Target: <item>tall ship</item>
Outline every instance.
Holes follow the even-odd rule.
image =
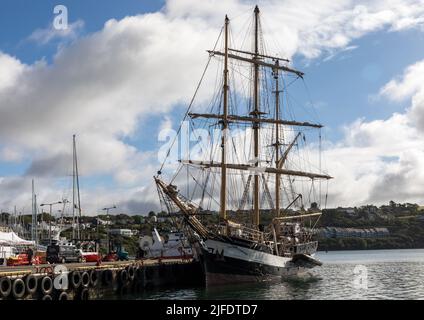
[[[296,119],[291,89],[297,81],[303,83],[304,73],[292,68],[289,60],[268,54],[258,6],[256,6],[247,28],[235,28],[237,35],[233,34],[229,18],[225,16],[225,22],[214,48],[210,50],[207,65],[177,135],[165,155],[163,164],[154,178],[162,205],[187,231],[196,255],[203,267],[206,285],[275,280],[305,272],[322,263],[314,257],[318,244],[314,239],[314,228],[321,215],[321,209],[326,205],[327,197],[324,191],[331,178],[322,167],[321,152],[321,131],[322,125],[318,122]],[[206,91],[216,88],[208,102],[204,98],[196,105],[196,96],[204,84]],[[203,83],[209,73],[216,76],[216,80]],[[177,165],[169,160],[177,151]],[[236,47],[236,39],[241,39],[241,45]],[[216,69],[211,66],[215,61]],[[293,89],[294,94],[300,90]]]

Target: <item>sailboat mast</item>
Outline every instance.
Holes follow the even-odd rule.
[[[74,158],[75,176],[74,174],[76,185],[76,190],[78,214],[77,223],[77,236],[79,240],[81,236],[80,233],[81,209],[80,193],[79,182],[78,163],[77,159],[76,142],[76,138],[74,134],[73,139],[73,148]]]
[[[33,208],[35,216],[34,236],[35,237],[34,240],[36,245],[38,245],[38,211],[37,200],[37,196],[34,192],[34,208]]]
[[[72,239],[75,239],[75,219],[76,199],[76,194],[75,189],[76,191],[75,174],[75,135],[73,135],[73,162],[72,160],[73,166],[73,176],[72,174],[73,180],[73,186],[72,205]]]
[[[31,240],[34,241],[35,241],[35,230],[36,218],[35,203],[34,194],[35,196],[34,183],[34,179],[32,179],[32,210],[31,208],[32,213],[32,217],[31,234]]]
[[[221,182],[220,205],[220,215],[222,219],[226,219],[226,191],[227,187],[226,174],[226,137],[228,129],[227,114],[228,116],[228,92],[229,88],[228,83],[228,32],[229,20],[227,16],[225,18],[225,44],[224,67],[224,75],[223,98],[223,109],[222,128],[222,132],[221,136],[222,141],[221,145],[222,151],[221,158]]]
[[[12,224],[11,222],[12,230],[14,231],[19,235],[20,232],[19,231],[18,224],[19,226],[19,220],[18,218],[16,205],[14,205],[14,216],[13,214],[14,220],[13,218],[14,222]]]
[[[31,240],[34,240],[34,179],[32,179],[32,196],[31,207],[32,217],[31,222],[32,220],[31,227]]]
[[[280,94],[279,87],[279,77],[278,72],[279,60],[276,60],[275,65],[276,63],[276,67],[273,72],[275,81],[275,117],[276,121],[275,134],[275,161],[277,168],[280,160],[279,155],[279,148],[280,144],[279,137],[279,126],[278,122],[279,118],[279,92]],[[275,193],[275,215],[278,216],[280,215],[280,174],[276,174]]]
[[[253,95],[254,103],[254,110],[252,113],[253,117],[258,118],[260,114],[259,107],[259,65],[254,63],[254,97]],[[254,201],[254,208],[253,225],[259,225],[260,221],[259,204],[260,200],[259,195],[259,175],[255,173],[254,178],[254,193],[253,197]],[[254,12],[255,19],[254,38],[254,54],[255,52],[254,60],[258,62],[259,56],[259,41],[258,37],[259,29],[259,9],[256,5]],[[259,167],[259,122],[253,122],[254,144],[254,155],[255,167]]]

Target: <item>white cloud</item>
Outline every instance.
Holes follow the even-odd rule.
[[[219,1],[169,0],[164,9],[158,12],[108,21],[102,30],[81,38],[76,38],[82,26],[81,22],[74,23],[67,33],[61,35],[51,29],[35,31],[30,38],[43,44],[63,36],[75,40],[67,46],[60,46],[51,66],[42,61],[29,65],[0,52],[0,146],[13,146],[32,161],[26,176],[3,178],[0,183],[1,190],[15,186],[0,194],[0,204],[9,205],[28,199],[30,189],[29,178],[35,176],[44,182],[42,197],[57,198],[63,192],[49,186],[57,178],[67,175],[71,166],[71,135],[77,133],[81,173],[87,177],[106,175],[113,176],[117,188],[103,190],[93,189],[87,190],[87,207],[93,211],[109,202],[125,201],[128,208],[142,208],[144,199],[148,199],[146,208],[154,203],[154,190],[151,186],[151,178],[157,169],[156,157],[151,153],[142,153],[122,139],[130,136],[153,115],[166,116],[177,104],[188,104],[207,58],[205,50],[211,48],[220,30],[225,13],[229,13],[233,35],[239,35],[240,22],[246,21],[254,5],[253,1]],[[264,1],[261,5],[265,35],[278,33],[281,43],[270,46],[269,51],[289,58],[297,52],[308,59],[317,58],[325,52],[350,49],[352,40],[374,31],[383,29],[398,30],[420,26],[424,9],[421,1],[382,1],[362,2],[322,0],[307,4],[296,1]],[[357,148],[361,135],[373,135],[372,124],[356,123],[358,134],[348,138],[338,150],[342,156]],[[206,90],[214,85],[208,81],[198,97],[201,102],[210,92]],[[3,159],[16,160],[8,149],[2,149]],[[157,139],[155,135],[141,137],[141,144]],[[161,126],[169,128],[169,121],[164,121]],[[357,176],[346,178],[355,180]]]
[[[419,61],[405,69],[403,75],[390,81],[380,90],[380,94],[390,99],[395,100],[410,98],[410,106],[402,113],[395,113],[387,119],[370,121],[359,120],[346,127],[344,140],[328,147],[326,152],[327,166],[336,179],[330,185],[330,204],[341,204],[345,205],[373,203],[382,203],[391,200],[424,203],[424,195],[420,187],[424,184],[424,82],[422,78],[424,61]]]
[[[76,22],[69,24],[67,28],[61,29],[56,29],[51,23],[48,28],[35,30],[28,38],[29,41],[33,41],[40,45],[44,45],[50,42],[58,39],[62,40],[73,40],[77,38],[84,26],[84,22],[81,20],[77,20]]]
[[[23,73],[25,68],[25,65],[15,58],[8,55],[0,51],[0,64],[1,68],[0,77],[0,92],[15,85],[17,80]]]
[[[420,61],[406,68],[403,75],[398,79],[394,79],[387,83],[380,91],[380,95],[385,96],[391,100],[398,101],[410,97],[416,93],[421,90],[424,82],[424,61]]]

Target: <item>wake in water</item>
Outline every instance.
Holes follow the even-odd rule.
[[[298,287],[303,286],[307,286],[310,284],[318,282],[322,280],[322,277],[312,272],[308,272],[304,273],[292,276],[284,276],[282,279],[282,283],[285,284],[292,286]]]

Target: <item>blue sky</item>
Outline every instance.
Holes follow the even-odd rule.
[[[391,103],[384,99],[372,98],[377,95],[381,87],[390,80],[400,74],[409,65],[424,58],[424,34],[416,30],[409,30],[399,33],[383,31],[374,33],[357,40],[350,44],[358,47],[351,51],[338,53],[334,58],[328,61],[320,61],[312,62],[311,66],[305,69],[307,73],[307,81],[315,103],[325,102],[325,106],[319,109],[321,118],[333,129],[328,138],[335,140],[341,136],[337,129],[342,125],[347,124],[358,118],[363,118],[368,121],[387,118],[395,111],[402,111],[406,103]]]
[[[320,122],[326,125],[326,138],[336,145],[343,144],[346,138],[345,126],[351,126],[359,118],[365,125],[358,129],[357,136],[370,135],[379,122],[391,122],[396,113],[407,116],[411,103],[412,95],[397,99],[379,94],[380,90],[393,79],[400,79],[408,67],[424,59],[424,33],[419,21],[424,16],[412,10],[404,16],[390,15],[384,23],[377,15],[387,9],[396,12],[396,5],[379,8],[364,2],[368,12],[377,14],[366,18],[381,24],[375,27],[351,25],[349,19],[339,23],[340,33],[344,32],[348,40],[344,44],[332,43],[326,47],[318,41],[310,44],[321,53],[312,57],[306,57],[300,46],[292,50],[294,66],[306,73],[305,80],[311,99],[317,110]],[[44,79],[45,73],[53,72],[71,74],[69,70],[64,71],[53,62],[58,50],[64,50],[66,59],[75,58],[73,51],[80,50],[90,55],[95,49],[88,50],[92,35],[97,35],[99,43],[116,40],[111,35],[99,35],[108,20],[113,19],[119,21],[107,31],[112,34],[120,28],[129,43],[134,40],[134,30],[150,30],[143,14],[162,11],[163,15],[154,21],[157,32],[157,42],[169,36],[169,30],[181,27],[181,32],[194,29],[193,40],[201,43],[196,34],[199,20],[214,31],[217,26],[213,17],[227,10],[226,2],[220,2],[216,9],[207,5],[212,0],[194,4],[188,0],[181,1],[169,0],[168,11],[164,12],[165,1],[145,0],[99,1],[89,0],[49,1],[2,0],[0,4],[0,53],[16,59],[21,65],[32,66],[38,61],[45,61],[47,65],[32,73],[30,79]],[[117,154],[111,165],[104,164],[105,160],[98,160],[106,168],[93,166],[81,180],[85,187],[94,191],[99,188],[108,192],[118,190],[116,198],[123,194],[140,192],[144,188],[136,188],[137,184],[147,185],[136,173],[140,159],[148,158],[151,169],[156,166],[154,154],[161,145],[156,139],[160,125],[167,115],[175,127],[196,87],[190,85],[181,90],[181,96],[176,92],[163,104],[168,113],[154,112],[134,112],[132,104],[145,103],[143,95],[148,95],[140,86],[140,98],[135,91],[128,91],[140,100],[128,103],[134,119],[143,119],[132,124],[131,117],[123,117],[121,127],[114,128],[98,145],[108,144],[107,137],[111,137],[116,148],[105,154],[106,158]],[[17,142],[17,151],[22,153],[18,160],[2,160],[0,149],[0,186],[2,177],[13,179],[23,176],[35,161],[58,159],[66,146],[59,148],[50,154],[45,144],[41,143],[38,151]],[[54,18],[53,9],[58,3],[68,7],[70,25],[81,20],[83,24],[72,39],[57,38],[43,43],[28,39],[37,30],[48,30]],[[365,166],[362,171],[349,178],[353,189],[362,184],[361,177],[367,172],[373,172],[374,178],[370,183],[376,186],[389,172],[381,172],[381,164],[375,159],[399,159],[395,171],[402,171],[402,158],[407,150],[392,150],[382,151],[375,145],[376,154],[366,163],[349,163],[351,167]],[[354,16],[361,13],[354,2],[344,1],[344,5],[339,8],[322,1],[323,5],[314,11],[337,16],[348,12]],[[331,151],[339,157],[340,153],[361,152],[356,146],[345,144]],[[313,23],[298,26],[289,21],[293,31],[302,36],[302,32],[315,29]],[[309,98],[302,87],[294,92],[301,103],[306,103]],[[98,136],[98,128],[90,132],[88,123],[82,131],[93,139]],[[405,27],[396,27],[397,22],[403,22],[416,20],[417,26]],[[0,147],[10,147],[8,137],[0,133]],[[64,83],[64,87],[71,93],[80,83]],[[134,177],[134,182],[126,190],[121,181]],[[123,23],[122,18],[141,15],[137,21]],[[247,0],[233,0],[231,8],[244,5]],[[294,13],[304,11],[305,5],[299,4],[292,8]],[[200,66],[192,69],[191,77],[198,79]],[[405,7],[413,8],[411,3],[421,1],[405,0]],[[151,101],[147,109],[162,108]],[[106,57],[113,63],[125,61],[112,57]],[[418,199],[415,193],[400,199]],[[126,89],[116,86],[111,92],[115,93]],[[62,186],[68,184],[59,179],[53,183]],[[104,77],[98,79],[101,86],[107,85]],[[320,27],[322,18],[317,17],[315,26]],[[143,171],[142,176],[151,176],[150,171]],[[361,202],[373,200],[364,195]],[[94,80],[99,69],[92,69]],[[129,127],[132,134],[121,134]],[[330,35],[325,35],[324,40],[333,41]],[[147,41],[141,33],[139,41]],[[187,49],[186,55],[193,53],[193,49]],[[3,114],[11,115],[13,111],[7,110]],[[372,170],[368,167],[371,162],[375,165]],[[90,105],[98,103],[94,97]],[[96,128],[96,118],[91,127]],[[135,80],[129,77],[128,84]],[[50,88],[48,83],[41,88]],[[293,42],[288,47],[295,48]],[[128,168],[124,163],[132,163]],[[349,200],[343,198],[342,204]],[[82,62],[86,56],[80,56]],[[80,117],[94,116],[89,114]],[[358,30],[351,32],[349,28]],[[283,2],[288,6],[293,4]],[[137,50],[143,51],[143,46]]]
[[[46,0],[38,1],[16,0],[2,0],[0,6],[0,28],[8,32],[1,32],[0,48],[4,51],[16,56],[24,62],[29,63],[42,57],[50,58],[56,51],[56,47],[54,43],[49,46],[39,46],[32,44],[25,43],[25,39],[35,31],[33,30],[47,28],[52,22],[53,10],[56,5],[65,5],[68,9],[70,23],[74,22],[79,19],[84,21],[84,28],[83,33],[87,34],[102,29],[105,22],[110,19],[121,19],[127,16],[160,10],[164,2],[160,0],[123,0],[118,2],[111,0],[98,1],[94,0],[66,0],[62,1]]]

